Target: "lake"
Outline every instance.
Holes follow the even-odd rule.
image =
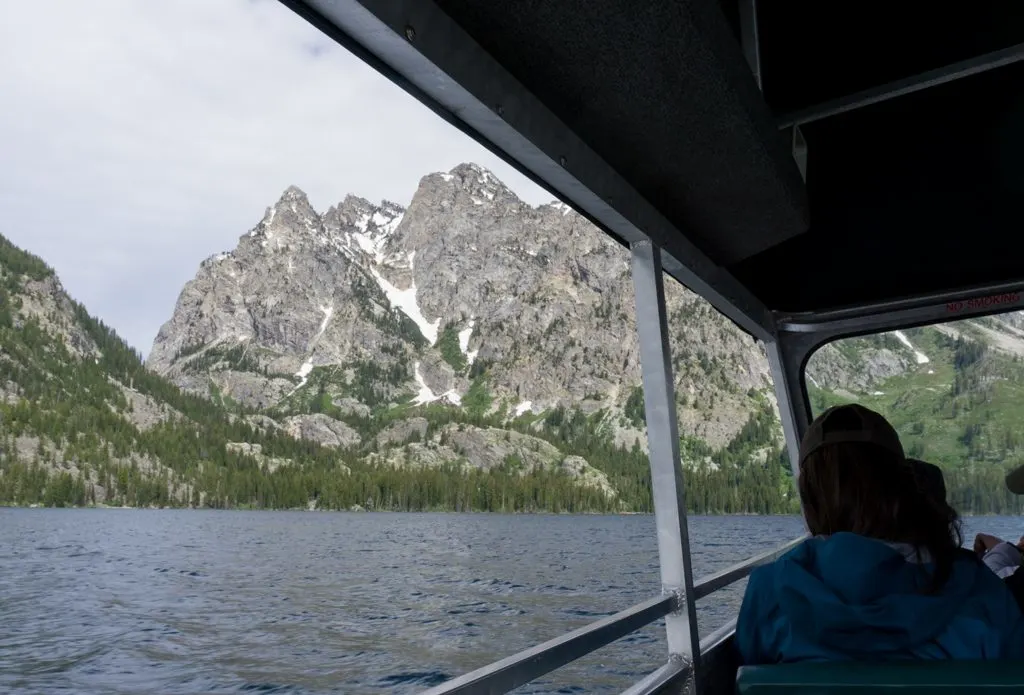
[[[653,517],[453,514],[373,514],[209,511],[0,509],[0,691],[17,695],[64,693],[161,693],[165,695],[209,693],[413,693],[659,594],[659,580]],[[666,649],[659,624],[625,638],[516,693],[617,693],[664,662]],[[690,517],[695,575],[702,576],[803,533],[797,517],[743,517]],[[736,614],[743,584],[703,599],[699,604],[701,634],[706,634]],[[1024,518],[982,517],[965,520],[969,533],[984,530],[1016,539],[1024,532]]]

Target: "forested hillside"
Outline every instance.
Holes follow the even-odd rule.
[[[183,390],[147,368],[137,352],[65,294],[52,270],[41,260],[0,239],[0,385],[0,502],[22,505],[105,505],[276,508],[602,512],[651,511],[647,458],[639,437],[628,446],[614,440],[616,415],[607,410],[555,407],[539,413],[494,409],[486,362],[477,363],[472,387],[458,407],[442,401],[345,411],[319,386],[306,392],[309,403],[294,400],[263,413],[219,393],[207,398]],[[763,397],[761,406],[726,446],[716,447],[689,436],[683,446],[691,466],[691,505],[695,512],[777,512],[791,509],[771,403]],[[326,445],[289,426],[288,413],[304,409],[310,413],[298,425],[317,423],[316,417],[344,423],[355,435],[356,446]],[[633,389],[626,413],[634,429],[643,427],[642,390]],[[442,458],[407,465],[385,458],[409,451],[437,454]],[[386,376],[367,369],[361,388],[371,393]],[[768,465],[741,466],[753,454]]]

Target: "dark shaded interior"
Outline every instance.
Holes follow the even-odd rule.
[[[664,215],[687,233],[716,262],[728,264],[802,232],[807,226],[807,207],[800,175],[790,156],[786,139],[774,126],[730,27],[715,2],[608,0],[438,0],[437,4]]]
[[[806,125],[802,130],[808,144],[808,187],[812,224],[809,232],[731,267],[734,274],[774,310],[811,311],[1023,279],[1024,236],[1018,233],[1024,191],[1024,65],[1018,63]],[[818,3],[806,2],[764,3],[761,39],[765,97],[774,112],[781,114],[1024,42],[1024,2],[982,2],[957,5],[957,12],[939,12],[920,3]]]
[[[758,9],[764,95],[759,92],[742,55],[736,0],[490,0],[439,0],[437,4],[709,256],[729,270],[772,310],[787,312],[817,311],[1024,279],[1024,235],[1017,233],[1024,196],[1024,64],[1018,63],[802,126],[809,150],[805,187],[789,151],[789,135],[775,126],[785,114],[1024,42],[1024,3],[1011,0],[944,5],[914,0],[903,2],[761,2]]]

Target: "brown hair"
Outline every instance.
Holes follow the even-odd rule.
[[[952,507],[923,489],[911,463],[894,452],[870,442],[850,441],[824,445],[810,452],[800,463],[799,488],[805,518],[812,535],[825,535],[848,532],[885,541],[909,543],[920,551],[926,548],[936,566],[928,591],[939,590],[949,577],[962,539],[958,515]],[[826,430],[855,430],[860,424],[856,418],[837,411],[823,425]]]

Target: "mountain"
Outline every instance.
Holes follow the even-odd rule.
[[[357,453],[364,464],[401,468],[434,467],[462,459],[471,468],[492,470],[499,461],[528,459],[518,437],[547,452],[544,464],[616,498],[623,484],[635,488],[637,474],[611,472],[591,459],[624,459],[623,452],[646,450],[629,254],[568,207],[558,203],[533,207],[521,201],[494,176],[476,165],[469,164],[423,178],[407,209],[386,200],[377,205],[352,195],[319,214],[300,190],[291,186],[232,250],[207,259],[181,293],[171,318],[159,331],[147,365],[187,391],[269,417],[292,434]],[[762,424],[775,418],[764,350],[697,296],[670,280],[667,285],[681,430],[694,447],[694,468],[716,468],[719,458],[748,450],[762,461],[779,459],[780,430]],[[596,455],[553,424],[562,410],[582,420],[588,438],[601,441],[608,450]],[[459,433],[476,427],[473,442],[460,441],[446,421],[455,418]],[[425,412],[441,419],[427,437]]]
[[[588,415],[603,408],[621,414],[640,378],[628,253],[570,209],[558,203],[534,208],[526,205],[489,173],[474,165],[463,165],[448,173],[424,177],[407,210],[386,200],[379,205],[351,196],[320,216],[299,189],[291,187],[232,251],[209,258],[182,292],[173,315],[156,338],[147,364],[185,388],[204,395],[212,389],[246,406],[289,413],[308,410],[311,395],[326,393],[347,413],[407,403],[443,402],[469,408],[462,400],[485,383],[491,410],[513,414],[540,413],[555,407],[579,407]],[[770,385],[766,360],[760,348],[696,296],[672,282],[667,291],[673,322],[683,431],[717,446],[728,444],[762,402],[748,391],[766,392]],[[621,418],[612,424],[621,443],[645,436],[635,419]]]
[[[279,434],[259,431],[208,400],[184,392],[144,367],[140,355],[66,294],[54,273],[42,260],[19,249],[0,236],[0,503],[57,505],[99,503],[147,506],[179,504],[226,506],[228,490],[253,483],[265,469],[255,452],[266,451],[284,462],[302,456],[309,464],[308,476],[332,476],[339,466],[316,447]],[[231,446],[236,441],[245,442],[246,452]]]
[[[557,511],[651,511],[629,254],[564,204],[528,206],[485,169],[466,164],[422,179],[408,206],[348,196],[321,214],[297,187],[290,187],[233,249],[203,260],[156,339],[146,364],[119,337],[67,296],[45,262],[3,241],[0,245],[0,502],[20,504],[100,504],[343,509]],[[963,510],[1020,511],[1020,501],[1000,493],[1002,469],[1015,462],[1024,428],[1015,414],[1024,381],[1022,315],[1012,314],[837,342],[818,351],[808,365],[808,385],[816,408],[847,400],[863,401],[891,416],[911,453],[943,465]],[[784,512],[796,510],[764,349],[693,293],[665,279],[682,449],[690,508],[698,512]]]
[[[607,414],[556,407],[514,418],[493,412],[488,364],[461,353],[467,363],[459,365],[450,348],[428,346],[419,329],[390,308],[386,295],[372,294],[377,310],[343,305],[342,298],[360,299],[360,276],[350,267],[353,291],[329,279],[352,343],[364,334],[381,341],[381,355],[394,357],[393,366],[428,357],[428,347],[470,386],[463,399],[454,392],[443,399],[409,391],[394,407],[381,395],[402,389],[370,350],[362,353],[367,361],[340,369],[305,366],[332,349],[315,341],[329,333],[333,310],[325,310],[311,340],[293,338],[301,316],[282,312],[280,322],[259,324],[252,341],[232,341],[178,350],[174,362],[188,364],[177,375],[185,383],[193,383],[204,361],[216,376],[228,371],[226,386],[247,379],[261,388],[279,379],[292,381],[283,401],[268,409],[240,403],[214,387],[197,395],[144,366],[137,352],[66,294],[51,267],[0,238],[0,503],[15,504],[323,508],[645,511],[650,508],[646,460],[638,445],[623,450],[607,437]],[[254,358],[286,361],[292,344],[306,346],[292,375],[252,366]],[[325,397],[327,384],[339,384],[349,396]],[[637,400],[634,392],[628,430],[637,430]],[[271,313],[274,298],[264,297],[259,305]]]

